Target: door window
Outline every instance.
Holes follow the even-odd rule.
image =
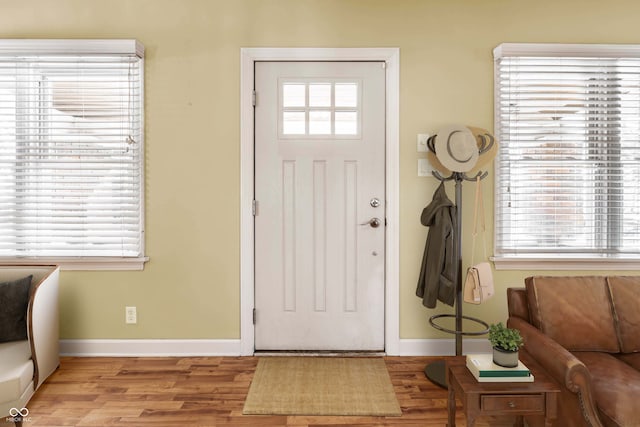
[[[284,138],[307,138],[311,139],[320,137],[324,139],[333,136],[337,139],[359,138],[361,130],[361,119],[360,82],[354,81],[303,81],[287,79],[281,79],[279,85],[280,102],[279,121],[279,135]]]

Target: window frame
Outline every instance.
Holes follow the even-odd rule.
[[[518,254],[498,253],[498,210],[499,199],[496,195],[494,199],[494,242],[495,254],[491,259],[494,263],[497,270],[640,270],[640,255],[616,255],[596,253],[592,254],[578,253],[534,253]],[[589,57],[612,58],[640,58],[640,45],[584,44],[543,44],[521,43],[504,43],[494,48],[494,127],[497,133],[500,128],[500,106],[498,101],[499,89],[499,69],[498,60],[505,57],[531,56],[552,57]],[[501,177],[498,157],[495,161],[495,178],[494,182],[495,194],[501,191]]]
[[[138,198],[140,205],[140,256],[91,256],[87,257],[75,256],[47,257],[43,256],[27,257],[0,257],[0,265],[47,265],[54,264],[60,266],[64,270],[142,270],[145,263],[149,261],[145,251],[145,183],[144,108],[144,46],[138,40],[132,39],[0,39],[0,53],[7,55],[94,55],[135,55],[139,57],[141,70],[140,81],[141,98],[140,115],[140,139],[139,143],[140,157],[139,161],[140,185]]]

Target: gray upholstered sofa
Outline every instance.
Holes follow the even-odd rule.
[[[58,266],[0,266],[0,319],[0,397],[0,416],[3,421],[9,419],[19,424],[20,414],[25,415],[28,401],[46,378],[52,374],[59,365],[58,299],[59,271]],[[22,300],[26,294],[27,302]]]

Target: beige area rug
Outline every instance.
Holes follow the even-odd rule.
[[[379,358],[297,357],[262,357],[259,361],[244,405],[243,414],[250,415],[264,415],[268,414],[287,415],[387,416],[398,416],[402,414],[383,359]]]

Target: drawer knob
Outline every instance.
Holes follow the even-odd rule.
[[[510,401],[508,403],[509,408],[515,408],[516,406],[514,402]]]

